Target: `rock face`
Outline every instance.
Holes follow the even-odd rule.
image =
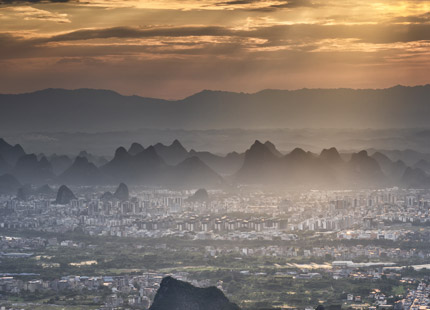
[[[155,297],[152,305],[149,310],[241,310],[236,304],[230,302],[220,290],[214,287],[202,288],[195,287],[188,283],[177,280],[171,277],[165,277],[162,281]]]
[[[122,201],[125,201],[129,199],[129,190],[126,184],[122,183],[118,186],[118,187],[113,196],[115,198]]]
[[[71,200],[76,199],[76,197],[73,193],[67,186],[63,185],[58,189],[57,195],[55,203],[58,204],[65,205],[69,203],[70,203]]]

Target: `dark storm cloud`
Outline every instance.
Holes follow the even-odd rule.
[[[75,31],[38,40],[42,43],[98,39],[121,38],[139,38],[162,37],[215,36],[227,36],[249,38],[259,38],[268,40],[272,42],[285,42],[285,40],[308,40],[331,39],[356,39],[368,43],[386,43],[407,42],[423,40],[430,40],[430,24],[409,24],[377,25],[329,25],[307,24],[298,24],[294,25],[282,25],[266,26],[248,30],[236,30],[219,26],[202,26],[159,28],[146,28],[118,27],[99,29],[87,29]]]

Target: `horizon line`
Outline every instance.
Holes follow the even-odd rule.
[[[168,99],[164,98],[147,96],[134,94],[125,94],[113,89],[101,88],[90,88],[86,87],[74,88],[50,87],[31,91],[27,91],[14,93],[0,93],[0,95],[10,96],[17,95],[27,95],[45,91],[53,90],[74,91],[86,90],[99,91],[105,91],[112,92],[121,96],[126,97],[138,97],[148,99],[152,99],[168,101],[182,101],[199,94],[206,92],[211,92],[230,93],[248,95],[255,95],[265,91],[274,91],[293,92],[311,90],[345,90],[362,91],[369,90],[374,91],[387,90],[399,87],[407,88],[430,87],[430,82],[426,84],[412,85],[406,85],[398,84],[387,87],[375,88],[362,88],[344,87],[330,88],[314,87],[312,88],[306,87],[291,89],[266,88],[253,92],[235,91],[215,89],[203,89],[190,95],[176,99],[172,98]]]

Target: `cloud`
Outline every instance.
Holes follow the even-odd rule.
[[[40,9],[29,6],[13,6],[9,7],[0,8],[0,14],[10,17],[12,15],[19,18],[26,20],[37,20],[50,21],[60,23],[68,23],[72,22],[68,19],[68,15],[64,13],[50,12],[52,11],[44,10]]]

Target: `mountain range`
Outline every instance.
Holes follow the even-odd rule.
[[[397,186],[401,187],[430,188],[429,163],[425,157],[420,159],[412,166],[399,159],[394,160],[382,152],[375,152],[371,155],[365,150],[352,153],[339,153],[335,147],[325,149],[318,153],[311,152],[298,148],[286,154],[279,151],[269,140],[264,143],[256,140],[245,153],[230,153],[225,156],[216,155],[209,152],[189,151],[177,140],[168,145],[159,143],[145,147],[138,143],[133,143],[128,149],[119,146],[110,160],[102,160],[86,152],[81,152],[73,160],[65,155],[44,155],[26,154],[20,145],[11,145],[0,138],[0,166],[2,170],[0,176],[0,193],[16,193],[21,186],[31,184],[35,186],[52,185],[83,186],[108,185],[123,183],[133,186],[143,186],[177,188],[218,188],[227,186],[252,185],[274,186],[286,188],[375,188]],[[25,188],[20,193],[22,197],[26,196]]]
[[[385,89],[316,89],[286,90],[265,90],[252,94],[205,90],[181,100],[168,100],[130,96],[124,96],[110,90],[80,89],[75,90],[49,89],[23,94],[0,94],[0,132],[36,132],[63,131],[74,132],[78,127],[80,131],[87,132],[125,130],[134,130],[140,128],[171,128],[194,129],[245,128],[397,128],[399,123],[404,127],[428,127],[427,116],[430,112],[430,85],[410,87],[398,86]]]

